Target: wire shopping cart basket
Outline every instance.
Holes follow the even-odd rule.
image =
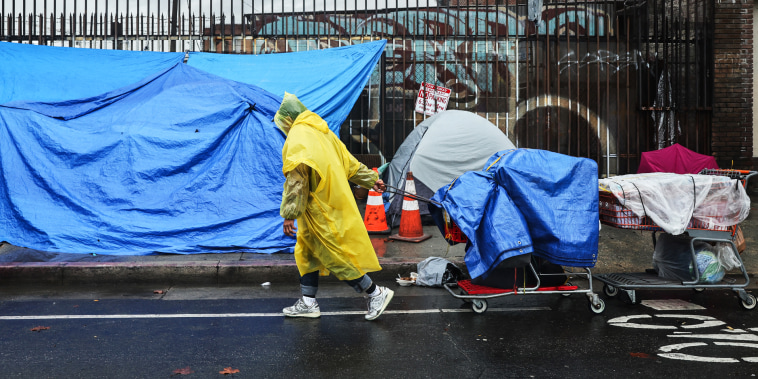
[[[691,279],[687,280],[665,276],[653,269],[640,273],[615,273],[595,275],[597,279],[604,284],[603,292],[610,297],[614,297],[621,293],[625,294],[633,304],[638,302],[636,290],[671,289],[681,289],[685,288],[701,291],[707,289],[730,289],[737,294],[741,306],[745,309],[753,309],[758,303],[755,296],[746,292],[745,289],[749,283],[749,277],[734,240],[738,224],[725,226],[699,220],[692,217],[687,224],[685,236],[689,236],[689,247],[686,252],[690,257],[681,256],[685,262],[689,259]],[[622,229],[652,232],[653,247],[657,246],[656,234],[665,230],[646,215],[640,216],[631,210],[620,201],[617,195],[601,188],[599,195],[600,220],[602,224]],[[722,280],[706,281],[698,269],[698,257],[696,246],[708,246],[701,243],[716,247],[720,244],[732,254],[738,263],[736,270],[740,274],[724,275]],[[726,176],[731,179],[735,179],[742,183],[743,191],[749,180],[757,172],[738,170],[704,169],[698,175]]]

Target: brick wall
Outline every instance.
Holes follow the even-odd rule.
[[[753,69],[753,0],[715,0],[714,52],[714,69],[713,76],[714,84],[712,130],[712,152],[722,169],[732,167],[742,169],[754,169],[758,160],[754,162],[753,157],[752,135],[753,131],[752,97]]]

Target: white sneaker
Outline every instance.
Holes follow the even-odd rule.
[[[366,320],[373,320],[379,317],[384,311],[389,303],[392,299],[395,292],[385,287],[378,286],[379,294],[372,297],[368,297],[368,311],[365,317]]]
[[[310,307],[306,305],[302,298],[299,298],[293,306],[284,308],[283,311],[284,315],[288,317],[300,317],[315,318],[319,318],[321,314],[320,309],[317,302],[314,301],[314,304]]]

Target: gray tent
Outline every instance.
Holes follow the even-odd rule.
[[[407,172],[412,171],[417,195],[428,199],[440,188],[447,185],[464,172],[482,170],[485,163],[495,152],[516,148],[500,129],[486,119],[472,112],[457,110],[448,110],[437,114],[423,121],[409,134],[398,149],[384,173],[385,181],[390,186],[404,189]],[[390,204],[387,215],[390,226],[399,226],[403,197],[390,194],[389,198]],[[429,215],[428,209],[425,202],[419,202],[421,215]]]

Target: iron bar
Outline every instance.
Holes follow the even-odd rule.
[[[309,50],[367,42],[383,37],[388,43],[381,61],[349,117],[342,138],[356,154],[379,152],[389,160],[409,133],[427,116],[414,111],[415,100],[422,83],[441,85],[453,90],[448,108],[472,111],[491,121],[518,146],[544,149],[597,160],[603,176],[635,172],[641,153],[658,147],[658,125],[662,136],[677,135],[677,125],[682,131],[677,141],[698,152],[709,154],[713,79],[713,2],[698,0],[657,0],[595,1],[543,0],[540,24],[528,17],[529,0],[495,2],[410,0],[406,4],[376,0],[225,0],[79,0],[21,0],[3,3],[0,9],[0,41],[90,48],[254,54]]]

